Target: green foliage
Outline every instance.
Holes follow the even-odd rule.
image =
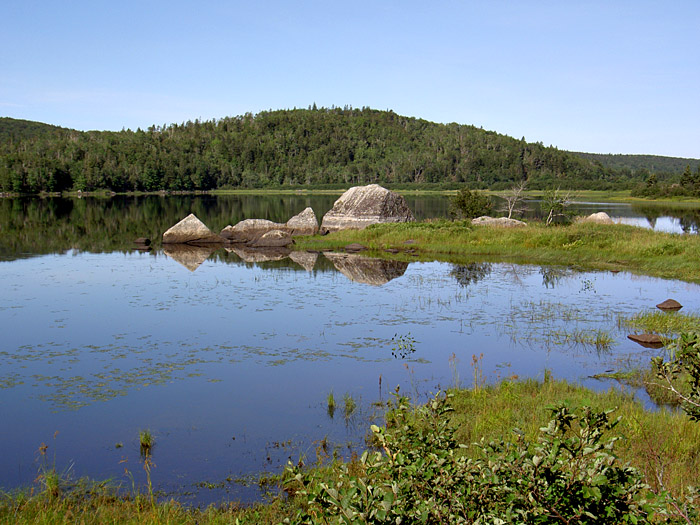
[[[570,213],[568,209],[571,203],[571,198],[570,193],[563,192],[558,188],[549,188],[544,192],[541,205],[543,213],[546,217],[545,222],[548,226],[556,220],[567,222],[570,218]]]
[[[450,200],[450,216],[462,219],[470,219],[489,214],[491,209],[491,202],[489,197],[477,191],[472,191],[466,188],[462,188],[457,195],[453,196]]]
[[[539,443],[527,443],[522,439],[506,442],[480,443],[484,458],[471,458],[464,454],[466,446],[456,442],[454,429],[449,423],[449,397],[437,396],[425,406],[412,410],[407,399],[397,395],[391,426],[386,428],[372,427],[373,435],[383,452],[367,452],[355,463],[334,465],[333,477],[317,470],[307,471],[290,464],[287,468],[285,489],[303,500],[304,505],[288,523],[591,523],[648,523],[652,507],[643,499],[646,487],[635,469],[620,464],[612,451],[617,438],[606,437],[618,422],[609,418],[609,412],[596,412],[586,407],[574,414],[564,407],[553,408],[551,422],[541,429]]]
[[[631,181],[643,181],[643,176],[605,167],[596,161],[538,143],[530,143],[468,125],[440,124],[398,115],[393,112],[345,107],[269,111],[207,121],[196,121],[117,132],[82,132],[11,119],[0,119],[0,191],[33,193],[71,189],[86,191],[105,189],[113,191],[200,190],[227,188],[297,187],[329,184],[346,186],[359,184],[410,185],[441,184],[453,187],[467,185],[472,188],[505,188],[525,179],[533,190],[555,183],[580,188],[608,188],[612,185],[629,187]]]
[[[651,360],[658,379],[663,380],[665,386],[681,404],[684,410],[693,421],[700,421],[700,335],[696,332],[682,333],[674,344],[675,350],[670,361],[665,362],[661,356]],[[688,391],[684,392],[677,388],[676,381],[681,374],[686,374],[689,387]]]

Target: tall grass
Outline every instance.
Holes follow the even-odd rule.
[[[700,283],[700,236],[671,234],[620,224],[609,225],[578,223],[565,226],[546,227],[543,223],[533,222],[522,228],[473,227],[468,221],[435,220],[423,222],[373,225],[363,230],[347,230],[332,233],[328,235],[297,239],[296,249],[338,249],[352,242],[358,242],[379,253],[388,248],[403,250],[405,240],[417,241],[410,246],[423,259],[438,259],[452,261],[496,260],[542,264],[568,264],[599,269],[621,270]]]
[[[618,327],[625,328],[637,329],[660,334],[669,335],[678,334],[682,332],[700,331],[700,315],[692,313],[688,314],[677,312],[666,312],[658,311],[653,311],[643,312],[630,316],[620,316],[618,319]]]

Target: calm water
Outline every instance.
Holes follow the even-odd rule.
[[[156,437],[153,478],[157,488],[186,502],[201,503],[259,498],[258,488],[244,481],[263,472],[279,472],[288,459],[315,459],[316,443],[325,438],[344,456],[363,446],[363,438],[374,413],[373,402],[386,399],[397,385],[418,399],[454,383],[471,384],[473,355],[483,354],[481,365],[488,381],[513,374],[542,378],[543,370],[599,389],[610,386],[588,377],[629,363],[645,362],[658,352],[635,345],[617,327],[617,316],[640,312],[671,296],[685,305],[684,312],[698,312],[699,287],[687,283],[605,272],[581,272],[571,268],[479,263],[460,266],[443,263],[399,263],[354,256],[309,254],[260,263],[244,262],[248,255],[220,249],[214,252],[132,251],[131,240],[175,223],[165,212],[185,216],[189,206],[212,227],[224,227],[235,207],[231,199],[178,199],[140,202],[64,202],[0,201],[3,210],[0,315],[0,418],[6,423],[0,426],[0,488],[31,485],[37,474],[39,445],[48,444],[48,460],[69,477],[113,478],[130,488],[129,471],[138,484],[144,481],[138,446],[138,430],[149,428]],[[284,220],[307,205],[325,206],[302,198],[301,202],[252,203],[259,218],[267,208],[272,220]],[[609,351],[567,342],[567,335],[604,329],[616,339]],[[403,358],[392,356],[395,335],[414,338],[416,351]],[[341,401],[347,393],[357,400],[360,411],[346,419]],[[331,391],[340,406],[330,418],[325,400]]]

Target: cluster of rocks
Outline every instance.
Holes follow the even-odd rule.
[[[371,224],[386,222],[405,222],[415,220],[403,197],[378,185],[372,185],[349,188],[335,203],[333,208],[325,214],[320,227],[314,211],[309,207],[293,217],[285,223],[278,223],[264,219],[246,219],[234,225],[228,225],[218,234],[213,232],[192,213],[163,234],[163,244],[178,244],[201,245],[216,243],[234,244],[241,243],[254,248],[278,248],[288,246],[294,242],[292,237],[300,235],[313,235],[319,232],[324,233],[345,229],[361,229]]]
[[[666,339],[655,333],[644,333],[642,334],[632,334],[628,335],[628,338],[633,341],[646,348],[659,349],[666,343]],[[677,301],[673,299],[668,299],[656,305],[657,308],[663,311],[672,312],[680,310],[683,306]]]

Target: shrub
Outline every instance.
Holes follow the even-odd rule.
[[[482,194],[476,191],[471,191],[466,188],[462,188],[457,195],[453,196],[450,200],[450,214],[452,218],[470,219],[478,217],[483,215],[487,215],[491,210],[491,202],[488,196]]]

